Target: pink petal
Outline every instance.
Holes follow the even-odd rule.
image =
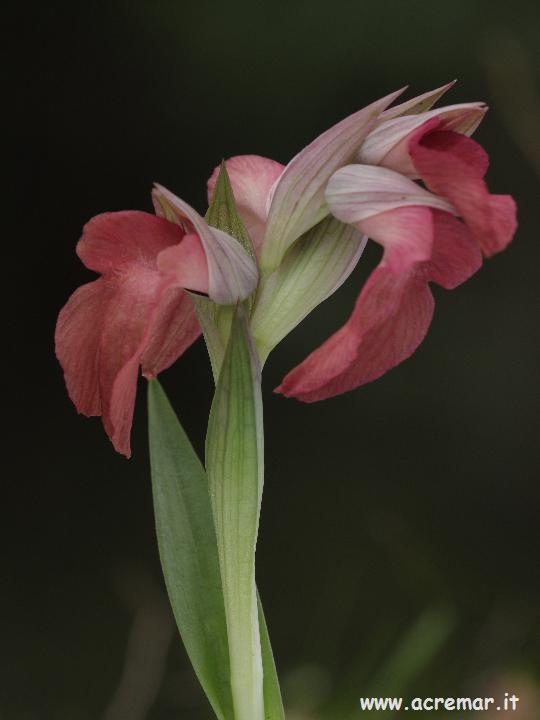
[[[509,244],[515,234],[517,227],[517,208],[514,199],[509,195],[495,195],[491,194],[489,200],[489,207],[491,219],[491,235],[487,235],[484,239],[484,253],[489,256],[498,252]]]
[[[133,415],[139,365],[151,333],[154,317],[157,313],[162,294],[166,286],[159,273],[143,267],[132,266],[129,272],[110,281],[114,288],[109,303],[101,320],[101,334],[99,348],[99,375],[103,422],[106,430],[117,451],[129,457],[130,453],[129,438]]]
[[[130,440],[137,386],[140,355],[136,354],[127,360],[123,366],[119,368],[110,387],[104,391],[109,393],[104,404],[104,410],[102,418],[105,429],[116,451],[124,455],[128,460],[131,456]]]
[[[186,292],[178,288],[168,287],[162,294],[159,305],[159,310],[155,315],[141,358],[142,372],[146,378],[151,379],[170,366],[186,351],[201,334],[201,330],[192,301]]]
[[[103,397],[103,424],[116,450],[130,458],[130,438],[140,363],[146,377],[151,378],[173,363],[194,341],[201,334],[193,305],[183,290],[165,285],[156,272],[153,277],[131,277],[119,286],[104,320],[101,342],[100,371],[100,387]],[[147,294],[143,297],[142,286]]]
[[[308,402],[320,400],[348,391],[377,378],[410,356],[422,341],[431,321],[434,303],[428,283],[434,281],[448,289],[455,287],[480,268],[482,260],[479,248],[465,225],[446,212],[424,208],[407,208],[382,214],[376,226],[376,216],[361,224],[366,232],[382,241],[386,249],[381,263],[371,274],[358,299],[352,315],[344,326],[287,375],[277,392]],[[431,230],[433,234],[431,255],[428,260],[422,260],[419,252],[417,262],[411,262],[411,255],[402,250],[399,234],[400,223],[407,225],[406,213],[421,211],[422,215],[411,218],[411,238],[405,242],[405,248],[414,246],[412,229],[416,225],[419,233],[425,235],[419,246],[428,249]],[[425,213],[432,215],[431,223],[426,222]],[[366,222],[375,226],[365,227]]]
[[[381,113],[402,91],[402,89],[373,103],[335,125],[317,138],[293,158],[286,167],[275,186],[270,208],[261,258],[261,265],[268,271],[277,269],[286,251],[301,235],[316,224],[327,214],[324,208],[324,190],[329,179],[338,168],[352,161],[355,153]]]
[[[487,166],[487,156],[480,146],[471,139],[451,131],[437,131],[424,136],[421,128],[419,133],[411,138],[410,143],[411,156],[418,172],[430,190],[449,199],[470,229],[485,255],[489,256],[504,249],[511,240],[517,226],[515,201],[509,196],[491,195],[483,179]]]
[[[209,226],[201,216],[189,205],[162,186],[156,184],[152,194],[157,214],[163,215],[176,222],[188,232],[197,234],[202,244],[208,265],[208,295],[217,304],[233,304],[248,297],[256,287],[258,280],[258,269],[255,261],[235,238],[220,230]]]
[[[142,362],[146,376],[153,376],[173,363],[198,336],[200,332],[192,303],[184,291],[167,283],[158,272],[146,267],[132,264],[113,274],[83,286],[76,291],[59,314],[55,338],[57,356],[63,368],[68,392],[78,411],[86,415],[101,415],[106,431],[118,452],[130,457],[130,437],[139,366]]]
[[[424,338],[432,318],[434,303],[432,294],[422,274],[413,270],[396,276],[388,267],[380,266],[374,270],[360,294],[353,313],[345,325],[287,375],[276,391],[290,397],[294,397],[305,402],[313,402],[337,395],[376,379],[411,355]]]
[[[179,243],[185,234],[177,225],[148,213],[136,211],[122,211],[105,213],[95,216],[84,227],[82,236],[77,246],[77,253],[87,267],[100,273],[106,273],[133,262],[155,265],[156,256],[164,249]]]
[[[57,322],[55,334],[55,348],[57,357],[63,369],[68,393],[78,412],[87,416],[101,415],[101,403],[99,385],[99,343],[101,332],[100,320],[107,308],[111,293],[110,288],[105,280],[101,278],[77,289],[60,312]]]
[[[419,263],[427,260],[431,257],[433,241],[433,227],[432,212],[429,208],[415,206],[399,208],[385,212],[361,221],[357,226],[360,231],[383,246],[386,250],[381,265],[389,268],[393,273],[398,274],[406,272]]]
[[[181,287],[194,291],[209,294],[209,277],[206,256],[198,235],[192,233],[186,235],[180,244],[162,250],[157,259],[157,267],[163,274],[168,275]]]
[[[270,192],[273,186],[283,171],[285,166],[273,160],[255,155],[243,155],[233,157],[226,161],[226,167],[239,213],[249,234],[256,251],[260,249],[264,236]],[[208,182],[208,202],[211,202],[220,167],[216,166]]]
[[[208,286],[206,262],[199,238],[195,235],[187,236],[177,225],[144,213],[127,212],[102,214],[87,224],[78,247],[82,259],[92,268],[105,272],[103,277],[78,289],[59,314],[55,336],[57,356],[63,368],[68,392],[79,412],[89,415],[101,415],[105,428],[117,451],[130,457],[130,437],[139,367],[142,363],[146,376],[151,377],[167,367],[198,337],[200,331],[193,306],[188,296],[178,285],[180,278],[204,291]],[[156,259],[163,252],[176,251],[181,267],[176,277],[163,275],[158,269]]]

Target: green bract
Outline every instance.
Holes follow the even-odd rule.
[[[289,249],[278,269],[261,279],[251,323],[251,328],[262,363],[264,363],[272,349],[316,307],[337,290],[356,266],[367,241],[352,225],[346,225],[328,216],[309,231]]]
[[[218,305],[209,298],[191,293],[192,298],[205,339],[210,359],[215,383],[217,381],[229,337],[232,319],[235,310],[234,306]],[[225,231],[239,242],[256,264],[252,243],[237,209],[225,165],[222,163],[211,203],[206,215],[206,220],[209,225]],[[253,298],[248,298],[246,305],[249,312],[253,304]]]

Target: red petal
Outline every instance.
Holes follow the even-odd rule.
[[[201,334],[200,327],[193,304],[186,292],[178,288],[171,287],[164,291],[159,304],[159,310],[156,314],[141,360],[143,375],[148,378],[154,377],[174,363]]]
[[[149,270],[131,267],[130,274],[116,280],[116,289],[104,318],[100,346],[99,372],[104,426],[117,451],[130,457],[130,436],[138,377],[138,368],[141,363],[146,377],[153,377],[173,363],[199,336],[200,330],[192,303],[184,291],[167,283],[158,273]]]
[[[306,402],[314,402],[345,392],[377,378],[412,354],[425,336],[433,314],[433,297],[422,273],[413,270],[399,275],[380,265],[370,276],[359,297],[352,315],[344,326],[320,347],[308,356],[304,362],[289,373],[276,391]]]
[[[105,428],[117,451],[130,457],[130,444],[129,440],[136,392],[138,366],[149,339],[165,286],[163,280],[158,273],[141,267],[132,266],[127,274],[114,278],[114,291],[102,320],[102,330],[100,340],[99,374],[103,421]]]
[[[482,256],[479,248],[465,224],[447,213],[433,209],[434,236],[433,253],[428,267],[429,279],[448,289],[453,289],[473,275],[482,266]]]
[[[140,355],[136,353],[119,368],[114,380],[106,390],[109,394],[104,396],[104,410],[102,418],[105,429],[116,451],[130,458],[131,454],[130,440],[137,386]],[[107,370],[108,359],[105,366]]]
[[[409,148],[412,153],[421,152],[422,149],[429,149],[440,152],[447,153],[459,160],[465,165],[467,174],[481,179],[485,176],[489,167],[489,156],[480,144],[464,135],[445,128],[437,129],[437,125],[430,121],[423,126],[413,135],[409,139]]]
[[[106,431],[118,452],[130,457],[130,437],[139,366],[142,362],[146,376],[154,376],[174,362],[199,335],[200,331],[192,303],[183,290],[169,286],[157,272],[132,265],[127,272],[108,278],[101,278],[78,289],[59,314],[56,331],[56,353],[63,368],[68,392],[78,411],[86,415],[101,415]]]
[[[123,211],[100,214],[91,219],[84,227],[82,236],[77,246],[77,253],[87,267],[101,273],[107,273],[120,268],[129,263],[136,263],[154,267],[157,255],[166,248],[179,243],[185,235],[178,225],[144,212],[134,211]]]
[[[489,206],[492,223],[492,234],[485,237],[484,244],[484,253],[489,256],[494,254],[507,246],[512,239],[517,229],[517,208],[514,199],[508,195],[490,195],[489,202]]]
[[[430,190],[449,199],[467,224],[485,255],[491,255],[504,249],[511,240],[517,226],[515,203],[510,196],[491,196],[483,179],[487,166],[487,156],[483,150],[474,140],[450,131],[437,131],[424,136],[413,135],[410,146],[411,155],[416,169]]]
[[[77,290],[60,313],[56,330],[56,352],[64,371],[69,394],[79,411],[87,415],[101,415],[106,431],[118,452],[130,457],[130,437],[139,366],[142,362],[146,376],[153,376],[173,363],[200,334],[195,312],[189,297],[178,285],[178,278],[165,277],[158,271],[156,257],[163,251],[180,249],[182,268],[189,269],[199,290],[208,290],[208,270],[199,238],[195,235],[187,238],[177,225],[145,213],[124,212],[99,215],[88,223],[78,247],[81,258],[90,268],[106,273],[103,277]]]
[[[101,415],[101,404],[99,388],[99,343],[101,332],[101,323],[111,294],[109,286],[103,278],[77,288],[59,314],[55,334],[55,347],[57,357],[63,369],[68,394],[79,412],[87,416]]]
[[[369,219],[373,222],[379,218],[378,227],[372,228],[386,248],[382,261],[370,276],[359,297],[352,315],[344,326],[296,368],[287,375],[277,391],[307,402],[317,401],[348,391],[377,378],[410,356],[422,341],[432,319],[434,301],[427,282],[434,281],[446,288],[451,289],[470,277],[482,265],[482,257],[477,244],[464,224],[445,211],[422,208],[406,208],[406,210],[421,210],[431,215],[433,220],[428,223],[421,216],[413,216],[411,228],[421,234],[427,233],[423,247],[427,247],[428,232],[434,232],[430,260],[411,261],[413,250],[407,254],[399,243],[399,220],[408,221],[402,210],[382,213]],[[411,247],[407,239],[405,250]]]

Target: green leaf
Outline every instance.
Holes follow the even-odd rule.
[[[285,720],[285,716],[279,683],[268,631],[261,601],[257,593],[258,607],[258,614],[261,640],[262,658],[264,676],[263,683],[263,688],[265,712],[265,720]]]
[[[169,597],[180,633],[194,669],[218,718],[224,720],[233,718],[227,633],[216,540],[205,471],[182,428],[158,381],[151,380],[148,389],[149,429],[152,482],[159,551]]]
[[[210,414],[206,446],[206,464],[218,549],[228,634],[232,693],[236,720],[264,720],[262,653],[261,649],[255,580],[255,554],[263,481],[263,437],[262,406],[259,364],[242,307],[237,307]]]

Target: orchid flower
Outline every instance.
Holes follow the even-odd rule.
[[[323,133],[284,166],[272,160],[254,155],[237,156],[228,160],[226,165],[239,214],[249,232],[260,266],[261,276],[250,326],[262,361],[282,338],[286,335],[316,306],[335,291],[346,279],[358,261],[365,245],[363,237],[354,227],[346,225],[329,216],[324,197],[325,187],[333,172],[354,159],[367,135],[376,126],[382,111],[403,91],[399,90],[360,110]],[[211,203],[220,168],[218,165],[208,182],[208,196]]]
[[[262,359],[303,317],[338,288],[357,265],[368,236],[385,247],[384,259],[368,279],[349,322],[285,378],[277,391],[305,401],[319,400],[348,390],[376,378],[409,356],[425,336],[433,313],[433,297],[427,283],[434,281],[446,288],[454,288],[480,268],[482,252],[486,257],[505,248],[516,228],[514,201],[510,197],[490,195],[483,179],[488,165],[487,154],[470,137],[487,112],[483,102],[464,103],[431,110],[431,106],[451,87],[453,82],[391,108],[386,107],[398,94],[384,98],[326,131],[285,166],[259,156],[239,156],[226,161],[241,216],[253,231],[262,274],[251,326]],[[310,202],[296,197],[297,188],[316,187]],[[287,222],[284,208],[292,208],[302,220]],[[354,142],[350,140],[350,126],[360,122]],[[211,196],[215,172],[208,184]],[[412,181],[421,178],[428,189]],[[355,164],[346,161],[352,153]]]
[[[515,203],[510,196],[490,194],[483,179],[488,167],[488,156],[480,146],[465,135],[446,129],[440,118],[431,116],[421,125],[391,151],[393,162],[407,151],[406,167],[410,163],[427,188],[421,187],[407,177],[385,167],[353,165],[342,168],[334,174],[326,188],[326,199],[331,213],[384,246],[383,258],[368,279],[359,296],[352,315],[343,327],[286,376],[277,392],[309,402],[327,398],[354,388],[377,378],[412,354],[426,335],[434,311],[434,300],[428,284],[433,281],[447,289],[454,289],[480,268],[483,255],[490,256],[504,249],[511,240],[516,228]]]
[[[86,267],[101,274],[100,278],[77,289],[59,314],[55,338],[57,356],[63,368],[68,392],[78,411],[87,416],[101,416],[106,431],[118,452],[130,457],[130,439],[139,365],[145,378],[152,378],[172,364],[200,336],[200,329],[192,303],[185,290],[206,294],[216,303],[232,304],[250,295],[257,283],[257,270],[253,261],[234,238],[222,231],[208,226],[195,210],[159,185],[154,192],[156,207],[167,219],[136,211],[104,213],[87,222],[76,251]]]

